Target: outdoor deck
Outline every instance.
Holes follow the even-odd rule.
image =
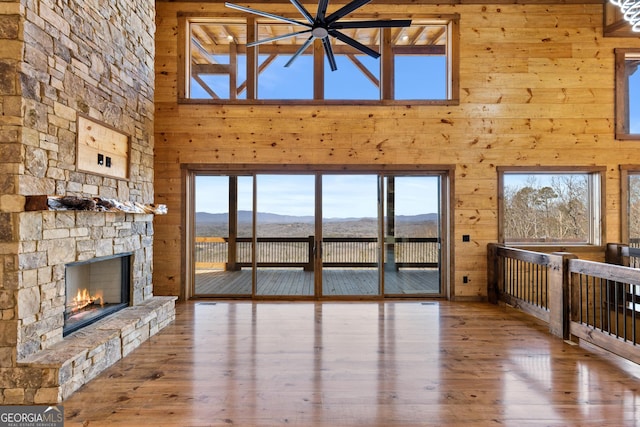
[[[258,270],[256,295],[273,296],[314,296],[314,272],[290,268],[265,268]],[[323,279],[323,296],[369,296],[378,295],[378,271],[374,268],[341,268],[339,269],[324,269],[322,273]],[[385,295],[436,295],[440,293],[439,273],[437,269],[419,269],[384,272],[384,285]],[[252,270],[244,269],[240,271],[201,271],[196,273],[196,295],[200,296],[213,295],[251,295]]]

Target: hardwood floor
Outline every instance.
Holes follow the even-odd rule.
[[[549,335],[545,326],[515,310],[483,303],[455,303],[439,301],[351,302],[302,302],[198,301],[178,304],[176,321],[63,402],[67,426],[348,426],[629,426],[640,425],[640,367],[592,349],[571,345]]]
[[[323,289],[323,296],[369,296],[378,295],[378,270],[371,268],[327,268],[322,271]],[[262,296],[314,296],[314,272],[305,271],[301,269],[265,268],[259,270],[257,274],[257,289],[256,294]],[[195,277],[195,294],[200,296],[251,295],[252,272],[249,268],[238,271],[197,271]],[[399,271],[385,271],[384,277],[385,295],[432,295],[440,293],[440,275],[438,269],[404,269]]]

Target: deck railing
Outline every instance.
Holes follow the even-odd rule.
[[[581,260],[572,254],[564,253],[547,254],[516,249],[490,243],[488,249],[488,295],[492,302],[503,301],[527,312],[548,323],[550,332],[565,339],[578,338],[599,346],[636,362],[640,362],[639,346],[640,342],[640,269],[612,264]],[[606,258],[611,259],[611,254],[626,252],[620,245],[608,245]]]
[[[315,236],[295,238],[258,237],[256,251],[257,267],[301,267],[309,270],[313,269]],[[322,243],[323,267],[374,267],[378,265],[379,251],[377,238],[359,237],[338,238],[326,237]],[[196,237],[195,246],[196,267],[209,267],[233,264],[237,267],[247,267],[252,265],[252,238],[236,238],[235,243],[235,259],[230,259],[229,239],[224,237]],[[392,248],[396,268],[419,267],[437,267],[439,263],[439,254],[440,238],[416,238],[396,237]]]

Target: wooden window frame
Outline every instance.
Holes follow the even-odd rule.
[[[498,166],[497,170],[498,176],[497,198],[498,202],[498,243],[527,248],[533,248],[544,251],[566,251],[570,248],[579,249],[585,247],[601,247],[606,235],[605,206],[606,196],[605,191],[606,167],[594,166],[555,166],[551,167],[531,166]],[[591,218],[590,223],[589,238],[587,242],[578,244],[571,242],[546,243],[538,244],[527,242],[510,241],[505,243],[504,226],[505,222],[504,189],[504,174],[583,174],[592,176],[592,188],[589,195],[589,214]]]
[[[189,36],[191,23],[220,19],[232,19],[245,20],[247,27],[247,39],[256,36],[258,23],[265,23],[260,19],[238,14],[225,13],[221,15],[178,13],[178,67],[177,86],[178,103],[185,104],[254,104],[339,105],[459,105],[459,14],[434,15],[430,14],[420,15],[412,15],[413,19],[418,21],[418,25],[428,25],[428,21],[447,24],[446,67],[446,93],[447,99],[403,100],[393,100],[393,60],[394,50],[390,43],[388,31],[381,31],[380,51],[381,55],[380,99],[372,100],[324,100],[324,52],[320,41],[316,40],[313,47],[314,62],[313,99],[256,99],[258,73],[258,49],[252,48],[246,49],[247,63],[246,77],[247,85],[247,99],[194,99],[189,97],[189,80],[187,76],[191,69]],[[362,15],[357,18],[379,18],[379,15],[369,16]],[[398,18],[392,15],[388,18]]]
[[[629,184],[629,179],[630,175],[640,175],[640,165],[620,165],[620,215],[620,221],[621,243],[629,245],[630,241],[629,230],[630,229],[629,218],[630,213],[629,210],[629,195],[630,191]]]
[[[640,49],[624,48],[619,48],[615,50],[615,138],[618,140],[640,140],[640,134],[634,134],[630,133],[629,118],[629,100],[630,96],[629,92],[628,81],[625,70],[626,68],[625,63],[630,56],[640,60]]]

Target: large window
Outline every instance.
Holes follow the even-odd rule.
[[[631,166],[621,165],[621,206],[622,242],[636,248],[640,248],[640,166]]]
[[[373,58],[335,38],[330,39],[337,67],[337,71],[331,71],[320,39],[316,39],[301,55],[295,57],[296,51],[309,40],[308,34],[282,38],[283,35],[294,33],[304,28],[263,18],[182,18],[180,31],[185,35],[184,50],[184,63],[180,70],[179,95],[181,99],[199,100],[203,102],[232,102],[292,100],[307,101],[345,101],[379,102],[456,103],[458,98],[456,47],[457,41],[457,15],[448,16],[413,18],[411,27],[378,29],[362,28],[341,30],[344,34],[380,54],[380,58]],[[247,48],[247,42],[274,40]]]
[[[502,242],[529,245],[569,245],[600,244],[602,232],[601,213],[602,188],[600,171],[568,170],[543,172],[519,169],[499,169],[500,195],[500,230]]]
[[[640,49],[616,49],[615,53],[616,57],[616,139],[640,139],[640,71],[638,67],[640,64]]]

